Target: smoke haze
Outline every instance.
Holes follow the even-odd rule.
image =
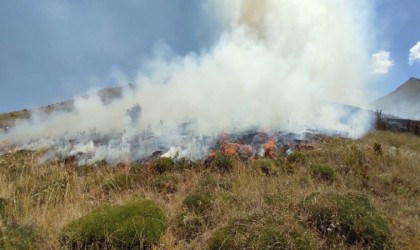
[[[364,88],[370,73],[369,41],[367,40],[369,7],[361,1],[332,0],[245,0],[223,1],[205,1],[204,8],[217,14],[217,20],[224,28],[214,45],[197,53],[191,53],[183,57],[174,55],[162,46],[156,46],[156,57],[143,64],[135,81],[136,88],[124,88],[123,98],[114,100],[109,104],[104,104],[98,96],[81,97],[76,99],[73,111],[50,114],[34,114],[30,121],[18,121],[6,138],[22,148],[52,148],[49,157],[60,157],[83,152],[90,156],[81,160],[80,164],[104,160],[114,163],[123,160],[134,160],[148,155],[157,150],[164,150],[169,155],[177,154],[183,157],[196,158],[203,157],[214,142],[215,135],[226,132],[243,131],[252,128],[264,129],[268,131],[282,131],[299,132],[309,129],[339,132],[351,137],[362,136],[370,127],[370,118],[366,113],[351,111],[334,103],[341,103],[361,106],[365,104]]]

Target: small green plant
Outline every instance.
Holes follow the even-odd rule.
[[[161,174],[169,171],[173,170],[175,165],[173,160],[171,158],[165,157],[161,157],[154,163],[154,167],[157,172]]]
[[[251,220],[239,219],[232,221],[226,226],[215,231],[208,242],[210,250],[223,249],[313,249],[313,243],[311,238],[303,230],[287,229],[280,227],[276,224],[272,223],[265,223],[261,222],[257,223]]]
[[[177,189],[177,186],[178,180],[175,176],[171,175],[160,175],[153,179],[151,185],[154,189],[161,193],[175,193]]]
[[[200,215],[195,214],[183,213],[178,217],[177,221],[176,234],[180,236],[183,240],[184,239],[188,241],[191,240],[195,238],[206,229],[206,222],[204,218]]]
[[[334,181],[335,177],[335,170],[331,167],[327,165],[311,165],[310,168],[310,172],[312,177],[318,180],[323,181],[330,183],[331,183]]]
[[[74,249],[103,248],[109,249],[110,248],[124,249],[133,248],[149,248],[158,243],[165,229],[166,223],[165,215],[158,205],[153,200],[135,200],[124,205],[104,206],[99,208],[64,227],[61,239],[64,246]]]
[[[347,245],[354,245],[361,244],[366,247],[372,249],[387,249],[394,248],[387,223],[371,204],[365,195],[351,193],[342,195],[341,194],[327,193],[328,194],[313,193],[301,201],[301,211],[306,217],[307,221],[315,227],[330,243],[335,241],[342,242]]]
[[[211,197],[210,193],[206,192],[202,192],[200,191],[191,194],[186,197],[183,202],[184,205],[189,211],[194,212],[198,214],[205,214],[206,211],[210,209],[211,205]]]
[[[8,204],[8,200],[4,198],[0,198],[0,220],[5,220],[6,218],[6,208]]]
[[[38,227],[35,225],[25,225],[11,224],[13,225],[8,225],[2,228],[0,226],[0,249],[34,249],[37,235],[38,231]]]
[[[299,163],[303,164],[306,163],[307,159],[306,155],[303,153],[299,151],[294,151],[296,152],[293,152],[289,155],[287,157],[288,162],[293,163]]]
[[[218,153],[212,161],[211,166],[212,166],[222,172],[229,172],[233,169],[235,162],[232,156],[230,156],[220,153]]]
[[[209,175],[211,176],[207,176],[201,183],[200,181],[200,188],[204,190],[209,190],[209,191],[220,188],[224,190],[231,190],[233,186],[231,181],[227,178],[220,178],[216,177]]]
[[[256,160],[255,165],[256,166],[261,170],[261,172],[268,176],[270,175],[274,175],[277,173],[274,162],[270,159],[265,159],[261,158]]]
[[[379,156],[382,155],[382,145],[379,143],[375,142],[373,146],[374,152],[375,154]]]

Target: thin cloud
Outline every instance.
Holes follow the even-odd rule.
[[[390,52],[381,50],[381,51],[372,55],[372,68],[373,74],[387,74],[391,68],[394,64],[395,63],[391,60],[391,56]]]
[[[417,44],[412,47],[409,51],[409,64],[412,65],[417,61],[418,62],[420,62],[420,40]]]

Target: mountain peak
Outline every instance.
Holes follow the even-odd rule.
[[[413,77],[409,79],[395,90],[389,94],[385,96],[380,98],[374,102],[372,106],[377,109],[381,109],[384,113],[404,118],[416,119],[420,119],[420,79]]]

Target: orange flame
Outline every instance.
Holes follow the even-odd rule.
[[[275,140],[273,139],[269,139],[264,145],[264,157],[273,158],[274,156],[274,151],[276,146],[275,145]]]
[[[234,143],[226,142],[225,142],[222,148],[222,152],[227,155],[230,156],[234,155],[236,153],[236,149],[238,145]]]

